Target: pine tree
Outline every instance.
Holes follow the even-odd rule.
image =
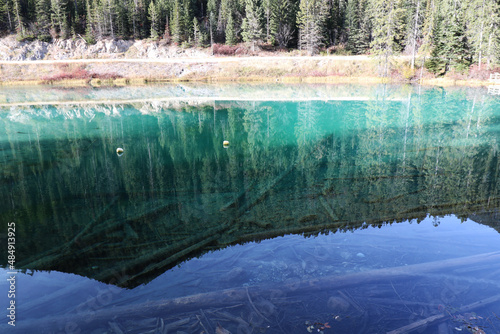
[[[495,31],[494,28],[500,21],[498,14],[498,9],[500,6],[500,1],[484,0],[467,0],[463,5],[463,11],[465,14],[465,22],[467,22],[466,33],[467,37],[470,42],[471,46],[476,57],[479,68],[481,68],[482,63],[485,56],[489,59],[491,54],[492,38],[499,30]]]
[[[228,21],[226,25],[226,44],[229,45],[234,45],[236,42],[236,36],[234,24],[233,19],[233,14],[229,15]]]
[[[398,32],[402,30],[400,19],[400,16],[402,12],[401,0],[373,0],[371,4],[371,8],[373,24],[373,38],[371,45],[373,53],[379,57],[380,61],[380,73],[384,76],[388,76],[389,72],[389,65],[390,59],[399,46],[396,42],[398,39]]]
[[[13,0],[13,8],[15,16],[15,28],[19,38],[24,38],[25,32],[24,22],[24,18],[21,11],[21,5],[20,0]]]
[[[329,13],[328,8],[328,2],[325,0],[300,0],[299,9],[297,16],[297,24],[299,28],[299,48],[308,51],[311,55],[317,53],[319,49],[324,43],[324,26]]]
[[[198,22],[198,19],[195,17],[193,20],[193,42],[194,46],[198,47],[199,46],[202,44],[202,38],[200,26]]]
[[[347,38],[346,16],[347,8],[347,4],[351,1],[341,0],[331,0],[330,11],[329,16],[327,19],[327,31],[329,42],[333,45],[342,44],[346,42]]]
[[[210,13],[214,13],[215,16],[217,16],[217,1],[215,0],[208,0],[207,3],[207,15],[210,15]]]
[[[452,68],[462,71],[468,68],[472,61],[472,57],[471,48],[465,33],[465,27],[463,19],[458,11],[452,7],[446,7],[442,9],[441,15],[436,20],[436,24],[433,33],[433,48],[431,54],[431,59],[427,62],[426,67],[432,72],[439,75],[443,75]]]
[[[350,51],[354,54],[364,53],[369,46],[368,37],[366,32],[364,31],[363,26],[362,17],[364,17],[365,11],[365,1],[361,0],[353,0],[348,2],[346,13],[346,22],[348,37],[346,49]]]
[[[129,27],[129,7],[126,1],[115,1],[116,14],[115,19],[115,28],[116,26],[115,34],[124,38],[129,37],[131,33]]]
[[[190,42],[191,39],[193,35],[193,15],[191,5],[191,0],[183,0],[181,18],[181,28],[182,34],[181,32],[182,39],[183,41]]]
[[[286,48],[293,38],[295,29],[295,16],[293,15],[296,11],[295,4],[290,0],[271,0],[271,9],[270,28],[272,40],[281,48]]]
[[[52,21],[54,26],[57,28],[57,32],[60,37],[64,39],[68,37],[68,31],[66,15],[65,16],[66,10],[66,6],[67,4],[65,0],[51,0]]]
[[[445,36],[443,18],[439,17],[434,21],[434,25],[432,33],[432,41],[433,47],[431,53],[431,57],[426,64],[426,68],[430,71],[435,74],[442,75],[446,73],[448,66],[448,61],[445,53],[446,48],[445,43]]]
[[[212,49],[212,55],[213,53],[214,35],[214,30],[216,23],[216,17],[214,13],[215,12],[210,12],[209,15],[209,29],[210,41],[210,45]]]
[[[132,31],[133,37],[139,39],[144,38],[150,35],[150,30],[146,30],[147,26],[146,24],[147,20],[147,9],[144,4],[144,0],[129,0],[129,16],[128,14],[129,19],[129,23],[132,27]]]
[[[472,61],[471,47],[465,32],[465,25],[462,17],[458,12],[457,14],[452,16],[447,25],[444,36],[445,40],[444,49],[444,54],[448,57],[450,66],[460,71],[467,70]]]
[[[173,7],[171,21],[170,19],[171,25],[172,38],[174,42],[174,43],[178,44],[181,42],[182,36],[182,17],[180,0],[174,0],[174,5]]]
[[[12,32],[13,30],[13,22],[11,14],[11,1],[9,0],[0,0],[0,30],[3,31],[8,32]]]
[[[48,42],[52,39],[49,33],[50,25],[50,2],[47,0],[37,0],[35,6],[36,4],[36,35],[39,40]]]
[[[422,33],[422,42],[420,47],[420,51],[426,55],[432,51],[432,44],[434,39],[433,32],[435,31],[436,21],[438,17],[437,8],[436,3],[435,5],[436,0],[425,0],[425,7],[423,15]]]
[[[85,37],[85,41],[89,44],[94,44],[95,42],[95,38],[94,25],[95,23],[90,4],[89,0],[87,0],[86,3],[86,10],[87,8],[86,15],[86,24]]]
[[[160,18],[158,9],[154,2],[155,1],[151,1],[148,9],[150,22],[151,22],[150,35],[151,39],[158,39],[160,35],[159,28],[159,20]]]
[[[265,20],[266,42],[270,43],[271,41],[271,31],[270,27],[271,21],[271,1],[273,0],[262,0],[262,5],[264,12]]]
[[[243,20],[242,29],[243,29],[242,33],[243,41],[252,43],[252,51],[255,51],[255,45],[258,40],[262,38],[263,34],[260,19],[261,21],[261,9],[258,5],[257,0],[245,0],[246,7],[245,5],[246,16]]]
[[[104,0],[102,1],[106,1],[104,5],[103,3],[103,7],[105,10],[105,16],[106,24],[108,28],[107,33],[111,38],[115,38],[115,24],[116,8],[114,0]]]
[[[500,63],[500,2],[498,1],[489,4],[491,5],[490,10],[490,19],[491,21],[487,28],[488,39],[487,54],[487,65],[489,69],[492,62],[496,57],[497,63]]]

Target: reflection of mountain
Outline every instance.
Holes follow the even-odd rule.
[[[247,102],[227,102],[199,107],[186,106],[180,110],[169,109],[160,103],[103,106],[27,107],[21,114],[16,110],[0,115],[2,132],[6,134],[0,143],[1,185],[1,220],[17,222],[17,265],[23,268],[67,271],[130,287],[142,283],[187,258],[232,244],[292,233],[318,234],[323,232],[362,228],[368,224],[377,225],[452,213],[465,219],[469,217],[498,229],[499,188],[498,127],[500,123],[498,102],[490,97],[475,95],[466,98],[461,90],[444,96],[440,90],[430,90],[419,95],[411,93],[406,101],[386,101],[383,97],[364,102],[359,101]],[[119,158],[115,153],[116,147],[123,147],[126,153]],[[222,140],[230,140],[229,148],[223,148]]]

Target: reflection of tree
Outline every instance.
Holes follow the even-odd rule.
[[[183,241],[229,224],[229,232],[216,238],[219,242],[208,246],[219,247],[238,240],[247,240],[288,233],[314,232],[358,227],[365,222],[373,224],[454,213],[463,218],[499,208],[499,181],[498,140],[496,136],[498,102],[490,98],[450,91],[446,95],[437,89],[423,90],[420,94],[409,92],[404,101],[391,101],[391,89],[384,89],[379,96],[370,101],[276,103],[272,102],[218,102],[213,105],[172,109],[165,105],[147,104],[89,107],[66,107],[60,110],[53,107],[27,108],[24,120],[11,121],[13,114],[0,115],[0,133],[5,133],[5,140],[0,142],[1,208],[0,219],[18,221],[19,237],[23,239],[18,251],[21,265],[32,263],[42,254],[59,259],[52,267],[94,276],[92,267],[127,264],[131,259],[153,252],[159,247],[172,247],[173,251],[187,248]],[[66,245],[90,223],[97,222],[83,239],[74,244],[72,261],[54,255],[54,245]],[[119,158],[115,153],[116,147],[124,147],[126,153]],[[222,140],[230,140],[229,148],[223,148]]]

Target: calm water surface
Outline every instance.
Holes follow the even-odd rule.
[[[482,89],[397,86],[301,85],[239,86],[181,85],[107,89],[5,89],[0,92],[0,274],[1,332],[26,333],[229,333],[500,333],[500,197],[499,176],[500,100]],[[15,276],[16,327],[8,326],[9,282],[7,223],[16,223]]]

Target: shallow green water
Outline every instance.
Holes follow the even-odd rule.
[[[137,89],[20,91],[3,93],[4,108],[0,111],[0,216],[2,236],[0,264],[7,266],[7,222],[16,222],[16,268],[26,270],[18,275],[18,325],[71,332],[127,330],[138,334],[152,329],[198,333],[202,331],[215,332],[218,324],[232,332],[304,333],[309,330],[329,332],[384,333],[441,314],[442,318],[422,328],[429,333],[477,326],[489,332],[499,329],[498,300],[468,310],[466,306],[499,294],[499,174],[500,100],[481,89],[451,89],[392,86],[269,86],[162,86]],[[170,306],[152,310],[140,303],[153,300],[169,300]],[[194,304],[186,308],[179,298],[204,293]],[[230,295],[223,297],[222,289],[233,289]],[[381,268],[395,268],[387,275]],[[471,311],[482,315],[474,320]],[[106,96],[114,102],[103,103]],[[449,259],[464,258],[456,263]]]

